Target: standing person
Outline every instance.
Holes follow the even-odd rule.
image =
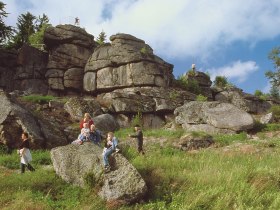
[[[107,135],[107,141],[106,139],[103,152],[102,156],[103,154],[103,160],[105,171],[106,172],[110,171],[110,167],[108,158],[109,158],[110,155],[116,151],[116,149],[118,142],[117,138],[115,137],[113,132],[109,132]]]
[[[21,159],[21,173],[24,173],[25,171],[25,165],[31,171],[35,171],[35,170],[30,164],[32,157],[30,151],[30,146],[28,138],[28,133],[24,132],[23,132],[21,136],[22,142],[19,148],[19,152]]]
[[[89,129],[91,125],[94,124],[94,123],[89,113],[85,113],[84,116],[85,117],[81,120],[80,124],[80,128],[81,130],[83,128],[83,124],[86,123],[88,123]]]
[[[129,135],[129,137],[136,138],[137,140],[138,148],[138,152],[144,155],[143,146],[143,134],[140,126],[138,125],[136,125],[134,126],[135,134],[131,135]]]

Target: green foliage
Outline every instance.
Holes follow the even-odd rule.
[[[102,29],[102,31],[97,38],[97,43],[100,45],[105,44],[106,40],[106,36],[107,37],[104,31]]]
[[[264,95],[262,91],[260,90],[255,90],[255,91],[254,95],[258,97],[262,96],[263,95]]]
[[[201,92],[201,88],[200,88],[197,80],[191,79],[187,79],[186,76],[182,75],[181,76],[180,75],[176,81],[175,80],[175,85],[178,86],[183,89],[194,93],[196,94],[200,94]]]
[[[29,36],[29,43],[33,46],[39,49],[44,49],[43,44],[44,44],[44,40],[43,39],[46,28],[47,28],[51,26],[50,24],[43,24],[41,28],[35,33]]]
[[[169,98],[172,100],[176,100],[180,95],[177,91],[173,90],[169,92]]]
[[[6,18],[8,14],[5,10],[5,5],[7,4],[4,4],[1,0],[0,3],[0,46],[8,39],[12,36],[14,30],[13,29],[11,26],[7,26],[4,21],[4,18]]]
[[[143,124],[142,114],[139,110],[136,115],[132,118],[132,127],[136,126],[134,125],[138,125],[142,126]]]
[[[280,121],[280,106],[278,105],[273,105],[269,110],[269,112],[272,112],[274,117],[274,120],[278,122]]]
[[[102,174],[97,174],[93,172],[90,172],[86,174],[85,175],[83,178],[85,182],[85,184],[89,189],[96,188],[100,187],[102,182]]]
[[[148,52],[147,48],[146,47],[142,47],[140,50],[141,54],[142,54],[146,55]]]
[[[44,95],[29,95],[27,96],[23,96],[22,99],[26,101],[29,101],[35,103],[44,104],[42,103],[47,103],[51,100],[55,99],[55,97],[50,95],[42,96]]]
[[[196,101],[200,101],[203,102],[207,101],[207,97],[201,94],[200,94],[196,96]]]
[[[228,81],[226,77],[224,76],[216,76],[215,80],[214,81],[214,86],[221,88],[225,88],[228,84]]]

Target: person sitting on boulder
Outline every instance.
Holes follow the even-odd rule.
[[[90,131],[89,140],[96,144],[100,146],[100,145],[102,138],[101,132],[96,128],[94,124],[93,123],[90,127]]]
[[[82,127],[81,132],[78,137],[78,140],[80,140],[79,144],[83,144],[82,143],[89,140],[90,134],[89,124],[88,123],[84,123],[83,125],[83,129]]]
[[[116,137],[115,137],[113,132],[109,132],[107,135],[107,138],[105,142],[103,153],[103,159],[105,171],[106,172],[110,171],[110,167],[108,158],[112,153],[117,152],[116,149],[117,149],[118,141]]]
[[[89,141],[90,139],[90,130],[88,126],[88,123],[84,123],[83,126],[82,130],[81,128],[81,133],[79,134],[77,139],[72,142],[71,144],[78,144],[80,145],[84,143],[82,142]]]
[[[137,140],[138,150],[139,154],[143,154],[144,156],[143,145],[143,133],[140,126],[139,125],[135,125],[134,128],[134,129],[136,133],[132,135],[129,135],[129,137],[136,138]]]
[[[84,116],[84,117],[80,122],[80,129],[83,129],[83,125],[84,123],[88,123],[90,125],[88,125],[90,129],[90,127],[93,123],[94,125],[94,123],[89,113],[85,113]]]

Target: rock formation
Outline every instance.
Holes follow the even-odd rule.
[[[68,182],[83,187],[89,184],[91,187],[102,186],[98,194],[107,201],[123,201],[127,203],[138,201],[144,196],[147,191],[147,187],[141,176],[133,166],[120,154],[113,154],[110,158],[111,170],[108,174],[103,174],[102,149],[96,145],[91,143],[86,143],[82,145],[69,145],[55,148],[51,150],[51,156],[56,173],[63,179]]]
[[[83,85],[84,67],[88,59],[92,53],[94,49],[95,44],[93,36],[87,33],[84,29],[70,25],[59,25],[55,27],[50,27],[46,29],[44,36],[44,41],[46,45],[49,52],[49,58],[47,68],[46,76],[48,83],[50,89],[57,92],[65,92],[73,90],[77,92],[81,92]]]
[[[182,127],[190,131],[203,131],[209,133],[233,133],[247,130],[253,128],[254,121],[251,115],[244,111],[231,104],[227,103],[215,102],[201,102],[193,101],[188,103],[187,103],[182,106],[175,109],[174,113],[177,115],[176,120],[177,123],[182,125]]]

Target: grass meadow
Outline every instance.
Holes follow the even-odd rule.
[[[184,133],[180,130],[176,131],[156,130],[148,130],[143,133],[147,139],[151,138],[156,139],[166,138],[167,140],[164,146],[158,143],[145,143],[146,156],[138,155],[135,147],[126,143],[121,152],[138,170],[146,182],[149,190],[143,201],[129,206],[109,206],[98,197],[95,190],[87,188],[83,189],[70,185],[59,178],[52,169],[49,151],[32,151],[33,159],[32,165],[37,169],[34,173],[28,172],[24,174],[19,174],[19,158],[15,151],[9,155],[2,150],[0,152],[0,203],[1,209],[99,209],[132,209],[139,210],[180,209],[184,210],[221,209],[253,210],[264,209],[280,209],[280,166],[279,161],[280,147],[279,138],[250,140],[245,133],[230,135],[214,135],[215,145],[209,148],[188,152],[181,151],[172,147],[172,142]],[[126,138],[131,129],[119,130],[116,134],[123,142],[130,141]]]

